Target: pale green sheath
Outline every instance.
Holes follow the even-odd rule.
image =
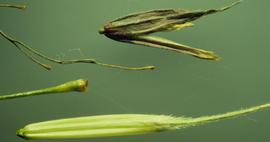
[[[31,91],[17,93],[6,95],[0,95],[0,100],[14,99],[17,98],[32,96],[47,94],[63,93],[68,92],[76,91],[77,92],[82,92],[86,91],[86,90],[88,86],[88,80],[83,79],[79,79],[77,80],[71,81],[55,86],[47,88]]]
[[[226,113],[207,116],[203,116],[195,118],[189,117],[177,117],[166,115],[159,115],[137,114],[119,114],[107,115],[93,116],[62,119],[48,121],[30,124],[21,129],[17,130],[17,135],[23,138],[28,139],[52,139],[75,138],[85,138],[108,137],[117,136],[134,135],[143,134],[173,130],[181,129],[217,121],[232,118],[261,110],[266,109],[270,107],[270,103],[265,104]]]

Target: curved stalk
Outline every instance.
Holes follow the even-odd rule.
[[[2,95],[0,96],[0,100],[14,99],[17,98],[31,96],[46,94],[61,93],[76,91],[77,92],[82,92],[86,90],[88,85],[88,81],[83,79],[80,79],[78,80],[67,82],[63,84],[52,87],[47,88],[38,90],[31,91],[25,92],[17,93],[6,95]]]
[[[52,69],[51,68],[51,66],[41,62],[33,57],[35,55],[43,59],[54,63],[61,64],[70,64],[83,63],[87,63],[94,64],[106,67],[113,68],[121,69],[126,70],[131,70],[135,71],[140,70],[151,70],[155,69],[155,66],[134,67],[130,67],[118,65],[109,64],[100,62],[95,60],[96,59],[87,59],[69,60],[58,60],[45,55],[34,49],[30,47],[24,43],[9,36],[2,31],[0,29],[0,35],[2,36],[10,42],[26,55],[29,58],[34,62],[48,70]]]
[[[270,102],[265,104],[256,106],[248,108],[216,115],[204,116],[195,118],[187,117],[176,117],[164,115],[155,115],[133,114],[124,114],[92,116],[63,119],[54,120],[36,123],[31,124],[27,125],[23,128],[17,131],[17,135],[23,138],[28,139],[50,139],[73,138],[83,138],[106,137],[132,135],[160,132],[171,130],[175,130],[208,123],[236,117],[255,112],[266,109],[270,107]]]

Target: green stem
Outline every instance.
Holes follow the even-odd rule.
[[[229,112],[223,114],[219,114],[210,116],[206,116],[195,118],[189,123],[191,124],[193,123],[194,125],[207,123],[210,122],[217,121],[230,118],[241,116],[247,114],[252,113],[269,108],[270,108],[270,103],[265,104],[261,105],[260,105],[248,108],[235,111]]]
[[[126,70],[131,70],[135,71],[140,70],[151,70],[155,69],[155,66],[134,67],[129,67],[118,65],[108,64],[96,61],[95,59],[88,59],[70,60],[58,60],[47,56],[30,47],[24,43],[9,36],[2,31],[0,29],[0,35],[1,35],[15,46],[21,51],[29,58],[34,62],[48,70],[52,69],[50,68],[52,67],[48,65],[41,62],[36,59],[35,59],[33,55],[35,55],[43,59],[54,63],[61,64],[70,64],[83,63],[87,63],[94,64],[106,67],[113,68],[121,69]],[[31,53],[28,53],[29,52]]]
[[[20,5],[6,4],[0,4],[0,7],[13,8],[19,9],[23,10],[27,8],[27,6],[25,5]]]
[[[32,96],[44,94],[61,93],[74,91],[81,92],[85,91],[88,85],[88,81],[83,79],[80,79],[78,80],[67,82],[63,84],[52,87],[47,88],[38,90],[31,91],[18,93],[8,95],[4,95],[0,96],[0,100],[12,99],[22,97]]]

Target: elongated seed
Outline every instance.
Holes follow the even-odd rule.
[[[154,10],[132,14],[125,16],[109,22],[102,27],[99,31],[99,33],[104,35],[109,38],[117,41],[152,47],[156,48],[169,50],[178,52],[194,56],[201,59],[212,60],[216,60],[220,59],[214,52],[192,47],[174,42],[167,39],[150,36],[150,34],[158,32],[164,32],[183,29],[183,28],[193,26],[192,22],[204,16],[220,12],[227,10],[236,5],[242,1],[237,1],[228,6],[222,7],[222,8],[203,10],[196,10],[174,9],[168,9]]]
[[[55,120],[48,121],[30,124],[21,129],[17,130],[17,135],[23,138],[28,139],[49,139],[72,138],[85,138],[104,137],[121,136],[130,135],[145,134],[149,133],[180,129],[199,125],[221,120],[235,117],[243,115],[265,109],[270,107],[270,103],[260,105],[248,108],[216,115],[204,116],[195,118],[187,117],[178,117],[163,115],[157,115],[135,114],[121,114],[107,115],[93,116],[72,118]]]

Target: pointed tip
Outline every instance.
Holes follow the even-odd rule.
[[[210,57],[209,55],[210,58],[208,59],[215,61],[219,61],[223,58],[219,56],[213,52],[212,53]]]
[[[215,54],[213,54],[211,59],[210,60],[216,61],[220,61],[222,58],[219,56]]]
[[[243,2],[245,0],[241,0],[234,2],[233,5],[235,5]]]
[[[220,57],[213,52],[211,51],[201,50],[200,49],[198,54],[196,54],[192,55],[198,58],[208,60],[217,61],[221,60],[221,57]]]
[[[240,0],[238,1],[237,1],[231,4],[231,7],[239,4],[243,2],[245,0]]]
[[[27,9],[27,6],[26,5],[22,5],[21,9],[23,10]]]
[[[242,2],[244,1],[242,0],[238,0],[240,1],[233,2],[232,4],[221,9],[219,10],[222,11],[232,8],[230,7],[233,7],[241,3]]]
[[[147,66],[146,68],[150,70],[155,70],[156,68],[156,66]]]
[[[214,56],[216,57],[212,59],[215,61],[218,61],[222,60],[222,57],[216,56]]]

